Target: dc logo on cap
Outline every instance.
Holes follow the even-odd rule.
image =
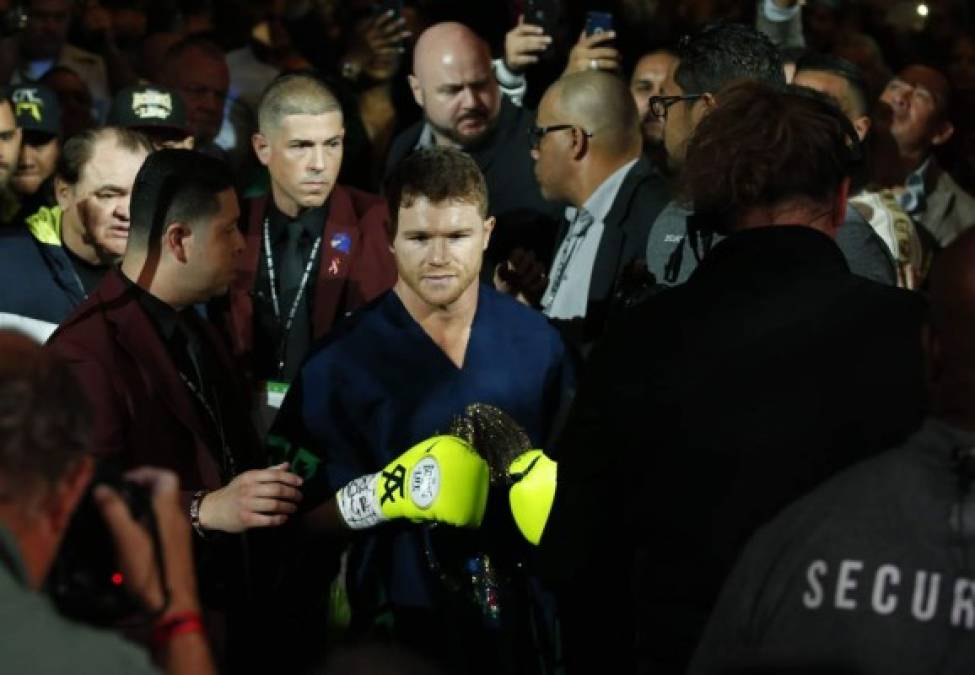
[[[38,122],[42,121],[43,101],[39,96],[37,88],[19,88],[13,92],[12,99],[15,104],[15,116],[19,116],[23,112],[27,112]]]

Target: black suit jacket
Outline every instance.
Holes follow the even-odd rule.
[[[585,320],[554,321],[568,340],[584,351],[603,331],[607,318],[619,309],[618,294],[624,271],[637,260],[644,258],[650,229],[660,212],[669,201],[669,190],[664,180],[643,156],[628,171],[604,220],[604,229],[594,261]],[[564,222],[558,240],[563,241],[568,229]]]
[[[540,548],[544,571],[559,593],[568,659],[586,673],[593,656],[607,653],[641,658],[656,672],[682,672],[723,580],[748,536],[780,509],[841,468],[900,441],[921,422],[922,406],[920,330],[925,305],[920,296],[852,275],[834,241],[813,229],[798,227],[765,227],[734,234],[716,245],[685,284],[660,293],[610,326],[591,358],[556,453],[560,465],[556,500]],[[594,615],[602,618],[595,630],[587,626]]]

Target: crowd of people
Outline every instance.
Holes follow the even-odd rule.
[[[3,672],[334,673],[971,673],[975,666],[975,10],[959,0],[688,0],[683,2],[536,0],[460,3],[443,0],[0,0],[0,348],[0,668]],[[85,512],[107,527],[114,549],[97,537]],[[129,599],[108,618],[103,609],[117,592]],[[107,556],[105,579],[87,571]],[[88,582],[106,590],[95,608]]]

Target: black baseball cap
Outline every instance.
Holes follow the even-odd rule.
[[[9,91],[9,95],[18,127],[23,130],[55,136],[61,136],[61,113],[57,94],[49,87],[39,84],[32,83],[13,86]]]
[[[145,130],[164,130],[182,132],[189,136],[190,131],[187,125],[185,107],[179,94],[168,88],[156,85],[138,85],[121,90],[113,100],[107,121],[108,125]]]

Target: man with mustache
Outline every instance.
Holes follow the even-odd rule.
[[[387,207],[380,197],[336,184],[343,157],[344,122],[339,102],[323,82],[307,75],[285,75],[270,83],[259,106],[259,131],[253,137],[253,147],[259,161],[269,169],[272,194],[248,201],[242,221],[246,245],[224,314],[234,351],[254,379],[287,383],[295,376],[311,343],[325,335],[340,318],[384,292],[395,282],[396,274],[386,235]]]
[[[65,143],[56,171],[55,194],[58,205],[50,208],[43,207],[27,219],[26,226],[0,235],[0,313],[6,314],[4,324],[25,318],[41,322],[29,325],[38,330],[35,335],[44,338],[89,294],[112,264],[125,252],[129,225],[129,201],[136,174],[152,147],[144,136],[126,129],[107,127],[84,132]]]
[[[668,49],[659,49],[647,53],[639,59],[631,74],[630,89],[637,107],[641,122],[644,154],[658,169],[666,170],[666,152],[663,147],[662,120],[649,110],[649,98],[660,95],[663,82],[677,58],[674,52]]]
[[[551,256],[562,206],[545,200],[534,177],[528,145],[528,136],[535,114],[518,107],[502,96],[492,68],[491,53],[487,44],[470,29],[459,23],[446,22],[433,25],[421,34],[415,46],[413,68],[409,83],[416,102],[423,110],[423,119],[400,134],[393,142],[387,162],[388,171],[405,156],[416,149],[443,146],[461,148],[474,159],[487,181],[491,214],[498,220],[484,266],[489,272],[494,269],[493,262],[507,258],[508,252],[517,246],[532,250],[546,263]]]

